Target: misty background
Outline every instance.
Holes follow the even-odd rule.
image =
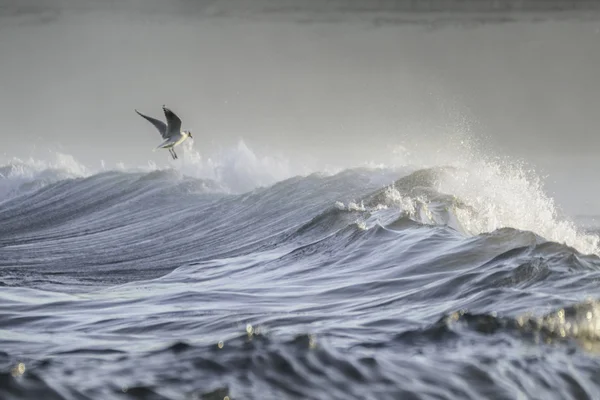
[[[183,129],[193,130],[195,148],[204,156],[242,141],[257,154],[278,155],[315,168],[342,167],[393,162],[404,151],[437,155],[469,137],[492,155],[506,155],[526,161],[544,176],[548,191],[570,215],[600,213],[597,182],[600,111],[600,22],[597,3],[588,1],[503,2],[443,1],[240,1],[150,1],[0,0],[0,115],[1,161],[59,150],[90,166],[123,162],[128,165],[169,163],[169,153],[150,151],[162,141],[153,127],[134,113],[134,107],[148,115],[162,118],[161,104],[166,104],[183,119]]]

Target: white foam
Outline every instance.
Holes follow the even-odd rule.
[[[549,240],[565,244],[587,254],[593,253],[600,254],[600,238],[596,235],[586,233],[561,214],[553,199],[545,193],[542,180],[533,169],[520,162],[508,158],[486,157],[475,141],[471,140],[464,136],[460,136],[457,143],[438,143],[430,148],[421,146],[418,151],[411,151],[404,147],[398,147],[399,162],[409,162],[413,165],[420,162],[422,168],[434,166],[452,166],[441,175],[438,187],[432,188],[441,193],[451,195],[467,206],[451,205],[445,220],[455,223],[446,222],[461,232],[472,235],[489,232],[502,228],[509,227],[533,232]],[[387,200],[395,204],[402,210],[410,211],[411,202],[416,208],[412,210],[411,217],[420,222],[428,223],[439,221],[439,217],[427,211],[427,207],[416,207],[424,200],[426,204],[428,199],[409,199],[390,186],[386,194]]]
[[[5,165],[0,166],[0,200],[2,200],[29,190],[33,190],[58,181],[66,179],[87,176],[90,174],[90,170],[71,156],[57,152],[50,155],[49,160],[41,160],[30,158],[26,159],[14,158],[10,159]]]
[[[219,183],[235,193],[242,193],[263,186],[267,186],[296,175],[304,175],[312,171],[292,166],[289,160],[280,156],[266,155],[258,156],[243,140],[239,140],[236,146],[224,149],[207,157],[203,157],[200,152],[195,149],[192,142],[187,141],[182,144],[183,150],[179,160],[174,161],[173,165],[185,175],[203,179],[211,179]]]
[[[472,208],[455,208],[454,212],[465,230],[473,235],[506,227],[531,231],[549,240],[571,246],[584,253],[598,253],[600,240],[599,236],[582,233],[571,221],[560,215],[553,199],[544,192],[542,182],[533,170],[527,170],[524,166],[508,161],[490,161],[478,160],[467,167],[446,172],[440,182],[439,191],[454,195]]]
[[[150,160],[146,165],[127,165],[121,162],[117,164],[116,169],[122,171],[142,171],[147,172],[171,169],[175,170],[186,176],[201,179],[209,179],[218,183],[225,191],[233,193],[243,193],[259,187],[271,185],[279,181],[298,175],[307,175],[315,170],[300,164],[293,165],[286,157],[273,155],[260,155],[248,146],[245,141],[240,139],[235,146],[222,149],[210,155],[206,155],[198,151],[193,141],[188,140],[178,146],[176,150],[179,158],[175,160],[169,160],[160,165]],[[165,157],[169,154],[165,151]]]
[[[0,199],[19,193],[26,188],[34,189],[67,178],[88,176],[110,170],[125,172],[150,172],[160,170],[175,170],[186,176],[201,179],[209,179],[215,181],[226,191],[234,193],[242,193],[263,186],[267,186],[296,175],[308,175],[316,170],[301,164],[293,164],[283,156],[269,155],[259,155],[241,139],[234,147],[226,148],[207,156],[201,154],[195,147],[193,142],[188,140],[176,149],[180,159],[168,161],[165,151],[165,162],[161,165],[149,160],[146,165],[130,165],[120,162],[110,166],[103,160],[94,160],[92,165],[86,166],[72,156],[57,152],[49,152],[38,155],[38,159],[31,157],[27,159],[12,158],[5,164],[0,166]]]

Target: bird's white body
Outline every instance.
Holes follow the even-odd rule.
[[[164,148],[172,148],[182,143],[189,137],[190,137],[188,133],[186,132],[180,132],[180,134],[178,135],[174,135],[166,140],[158,146],[155,150],[157,149]]]

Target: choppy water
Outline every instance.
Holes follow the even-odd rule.
[[[517,399],[580,399],[600,397],[600,327],[598,230],[590,227],[584,231],[561,216],[535,179],[515,167],[483,162],[470,168],[445,167],[433,168],[360,169],[290,178],[258,189],[233,192],[214,180],[189,177],[176,170],[90,172],[12,162],[0,168],[0,343],[0,399],[226,399]]]

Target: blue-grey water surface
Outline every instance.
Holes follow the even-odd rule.
[[[191,178],[171,169],[148,172],[105,172],[75,178],[50,170],[6,193],[0,207],[0,399],[517,399],[591,399],[600,397],[600,313],[598,298],[600,260],[597,255],[597,230],[584,232],[558,215],[548,215],[545,195],[533,193],[538,202],[519,209],[503,200],[500,181],[493,197],[482,200],[483,188],[472,199],[464,189],[447,190],[461,178],[471,181],[476,173],[448,167],[416,170],[354,169],[331,175],[317,174],[294,178],[238,195],[223,190],[216,182]],[[502,225],[525,223],[532,215],[531,230]],[[539,233],[562,238],[550,241]],[[515,212],[505,214],[507,203]],[[9,164],[1,176],[9,176]]]

